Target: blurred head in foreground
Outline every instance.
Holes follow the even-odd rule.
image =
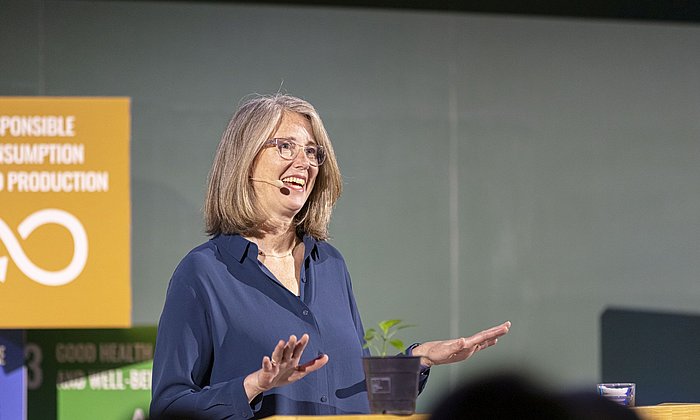
[[[640,419],[633,411],[603,398],[593,391],[561,394],[551,392],[522,376],[514,374],[500,374],[479,378],[462,385],[436,405],[432,411],[431,420],[451,420],[480,418],[497,419],[520,419],[527,418],[589,420],[605,420],[609,419],[632,420]]]

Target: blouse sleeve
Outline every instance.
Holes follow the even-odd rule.
[[[364,337],[364,330],[358,308],[357,307],[352,288],[351,279],[347,267],[344,266],[344,273],[346,281],[347,293],[349,298],[349,302],[350,308],[359,342],[364,346],[365,342]],[[370,356],[370,352],[368,348],[363,348],[363,356]]]
[[[165,303],[158,327],[153,366],[152,400],[150,408],[150,418],[157,419],[186,418],[191,419],[246,419],[254,416],[243,386],[244,377],[234,378],[226,382],[211,384],[209,380],[211,371],[213,348],[211,326],[209,319],[209,309],[207,303],[187,281],[188,276],[202,275],[183,262],[174,274],[167,291]]]

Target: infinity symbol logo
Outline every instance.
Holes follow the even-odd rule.
[[[0,217],[0,239],[5,245],[11,257],[19,269],[32,280],[45,286],[61,286],[71,282],[81,274],[87,261],[88,253],[88,239],[84,228],[78,219],[68,212],[57,209],[46,209],[35,212],[26,218],[19,224],[17,231],[22,239],[26,239],[34,230],[43,225],[53,223],[64,227],[72,234],[74,248],[73,257],[69,265],[60,271],[47,271],[37,266],[28,258],[19,242],[7,224]],[[8,257],[4,256],[0,258],[0,283],[4,283],[6,279],[8,261]]]

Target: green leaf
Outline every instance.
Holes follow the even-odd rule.
[[[366,331],[364,337],[365,345],[362,347],[370,349],[371,354],[379,356],[386,356],[389,352],[389,347],[394,347],[400,351],[404,351],[405,345],[401,340],[392,338],[396,335],[397,331],[414,326],[411,324],[404,324],[400,319],[381,320],[377,325],[379,329],[371,328]]]
[[[404,349],[405,347],[403,342],[399,339],[395,339],[390,341],[390,344],[394,347],[400,351],[404,351]]]
[[[402,322],[400,321],[402,320],[395,319],[391,319],[393,320],[388,320],[382,321],[378,324],[384,335],[388,334],[389,329],[394,326]]]

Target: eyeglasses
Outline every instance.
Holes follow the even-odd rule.
[[[280,138],[276,138],[265,141],[264,146],[268,147],[275,145],[281,157],[286,160],[294,160],[298,154],[300,149],[303,149],[306,157],[311,165],[316,167],[322,165],[326,158],[326,152],[322,145],[314,145],[302,146],[288,139]]]

